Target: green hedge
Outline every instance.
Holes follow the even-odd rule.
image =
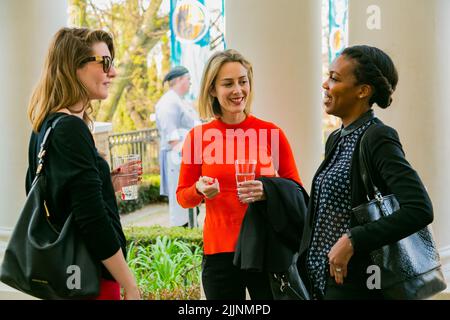
[[[193,228],[193,229],[181,227],[164,227],[157,225],[153,226],[133,226],[124,228],[124,232],[126,236],[128,245],[133,242],[142,246],[145,246],[156,243],[157,237],[162,237],[166,236],[170,239],[175,239],[179,240],[202,247],[203,245],[202,229],[198,228]]]

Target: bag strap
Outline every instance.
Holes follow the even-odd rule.
[[[51,126],[47,128],[46,132],[45,132],[43,140],[40,146],[40,149],[38,155],[38,164],[36,172],[36,177],[41,173],[43,168],[44,162],[44,157],[46,154],[47,147],[49,142],[49,137],[51,132],[56,126],[58,122],[62,119],[67,117],[69,115],[64,115],[59,117],[54,120],[53,121]]]
[[[382,197],[383,197],[381,193],[377,187],[373,182],[372,178],[369,172],[367,159],[364,150],[364,145],[367,138],[368,133],[372,127],[373,128],[375,124],[371,124],[364,132],[360,140],[359,149],[359,154],[360,174],[366,191],[367,197],[369,201],[371,200],[370,195],[373,195],[376,200],[381,201]]]

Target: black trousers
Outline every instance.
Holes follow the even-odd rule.
[[[369,264],[368,260],[357,260],[352,258],[348,266],[348,272],[347,276],[344,280],[343,284],[337,284],[333,278],[327,272],[327,282],[324,299],[327,300],[383,300],[382,292],[378,289],[368,289],[367,280],[369,276],[366,271]]]
[[[335,279],[330,277],[328,280],[327,287],[325,293],[324,300],[384,300],[380,290],[374,289],[371,290],[361,283],[350,282],[344,278],[344,284],[336,284]]]
[[[268,273],[245,271],[240,269],[233,265],[233,261],[234,253],[221,253],[210,255],[204,255],[202,265],[202,281],[205,294],[208,300],[246,300],[246,287],[248,290],[252,300],[273,300]]]

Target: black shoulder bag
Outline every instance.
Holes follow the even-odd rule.
[[[433,296],[446,288],[446,283],[441,268],[440,258],[429,228],[425,228],[395,243],[385,246],[370,253],[373,263],[379,267],[381,272],[381,288],[384,297],[388,299],[424,299]],[[361,138],[359,151],[360,171],[369,202],[352,209],[357,220],[361,225],[375,221],[400,209],[400,205],[393,193],[384,197],[375,185],[368,170],[367,161],[363,148],[370,126]],[[375,198],[370,200],[371,194]]]
[[[50,134],[60,119],[66,116],[61,116],[53,121],[52,125],[46,130],[38,155],[39,161],[36,175],[26,201],[5,252],[0,271],[0,280],[10,286],[30,295],[43,299],[78,299],[98,296],[100,287],[100,262],[93,259],[80,235],[72,214],[66,220],[60,231],[56,230],[48,219],[49,213],[46,206],[46,177],[42,170]]]
[[[297,264],[299,254],[298,252],[293,255],[293,261],[290,267],[286,272],[274,273],[269,273],[270,279],[271,290],[273,295],[274,300],[311,300],[309,293],[305,286],[298,269]]]

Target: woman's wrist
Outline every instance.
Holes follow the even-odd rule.
[[[204,195],[203,193],[199,191],[199,186],[197,185],[201,182],[197,181],[195,184],[195,189],[197,194],[203,197]]]
[[[346,233],[348,239],[349,239],[351,247],[354,248],[353,239],[352,235],[350,230],[349,229]]]

